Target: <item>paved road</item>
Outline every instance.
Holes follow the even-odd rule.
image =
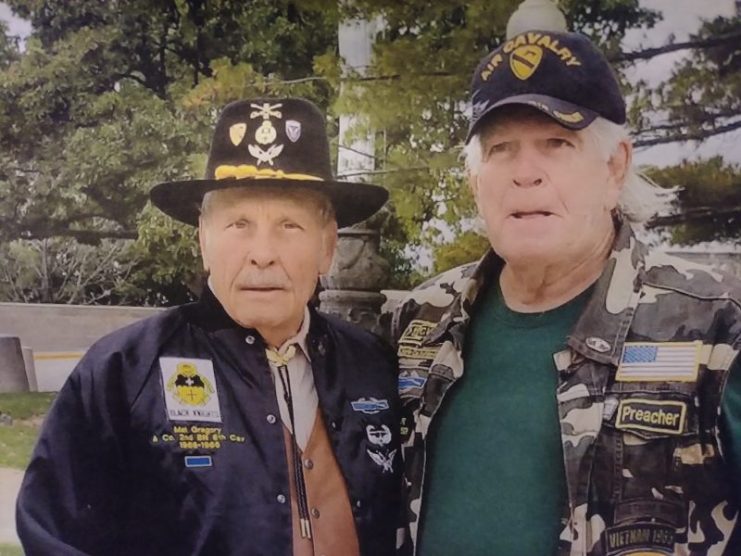
[[[18,491],[20,487],[23,475],[23,472],[19,470],[0,467],[0,544],[4,543],[11,544],[20,544],[15,531],[15,503]]]

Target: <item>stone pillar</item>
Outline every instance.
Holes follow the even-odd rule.
[[[380,309],[386,297],[379,291],[388,284],[389,264],[379,255],[380,229],[387,216],[383,211],[366,221],[339,231],[339,241],[332,267],[328,275],[322,278],[322,286],[326,289],[319,294],[321,310],[340,317],[377,333],[382,332],[379,322]],[[374,139],[372,131],[349,141],[349,134],[354,132],[355,126],[364,124],[361,116],[341,115],[340,120],[340,130],[338,160],[338,177],[348,181],[363,181],[374,168]],[[344,59],[344,70],[346,74],[351,70],[362,75],[370,63],[372,46],[376,33],[381,29],[382,21],[348,20],[340,23],[338,34],[340,56]]]
[[[322,279],[322,284],[326,289],[319,294],[322,310],[359,325],[377,334],[384,334],[379,322],[380,310],[385,300],[385,296],[379,292],[388,283],[389,263],[378,254],[380,238],[379,230],[386,216],[382,213],[361,224],[341,230],[337,249],[330,273]]]
[[[0,335],[0,393],[8,393],[25,392],[29,390],[29,385],[20,342],[19,337],[6,335]]]

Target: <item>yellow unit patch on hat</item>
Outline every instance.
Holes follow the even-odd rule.
[[[159,361],[161,368],[166,406],[169,419],[173,421],[198,421],[221,422],[221,416],[217,389],[212,361],[204,359],[189,359],[173,357],[161,357]]]
[[[247,127],[246,123],[239,123],[232,125],[229,129],[229,136],[231,141],[233,145],[238,146],[244,138],[246,131]]]
[[[543,56],[543,50],[539,46],[533,45],[526,45],[515,49],[510,56],[510,66],[515,76],[522,80],[526,80],[531,77],[539,65]]]

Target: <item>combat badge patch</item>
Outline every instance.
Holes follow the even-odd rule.
[[[376,414],[381,411],[389,409],[389,405],[388,400],[384,399],[379,400],[375,398],[372,397],[368,398],[360,398],[351,402],[351,406],[354,411],[369,414]]]
[[[633,398],[621,400],[618,407],[615,428],[623,430],[637,430],[655,432],[676,435],[682,434],[687,410],[687,403],[680,401],[670,401]]]
[[[615,378],[619,381],[669,381],[692,382],[696,380],[700,362],[701,342],[662,342],[658,343],[644,342],[626,342],[623,351]]]
[[[162,375],[165,398],[168,416],[171,421],[193,421],[222,422],[217,389],[212,362],[205,359],[189,359],[174,357],[162,357],[159,359]]]
[[[663,556],[673,554],[675,541],[675,530],[671,527],[655,523],[640,522],[608,528],[605,534],[606,556],[620,556],[624,555],[639,556]]]

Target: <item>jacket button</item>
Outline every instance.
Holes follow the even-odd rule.
[[[308,469],[312,469],[314,466],[313,460],[306,458],[303,463],[305,468]]]
[[[269,424],[273,424],[276,422],[276,418],[275,415],[271,414],[266,415],[266,419]]]
[[[336,431],[338,429],[338,425],[336,421],[332,420],[330,424],[331,428]]]
[[[355,505],[358,509],[362,507],[362,503],[360,499],[358,499],[357,501],[356,499]]]
[[[311,515],[315,518],[319,518],[320,516],[320,511],[317,509],[319,508],[314,507],[311,511]]]
[[[281,503],[279,504],[284,504],[286,501],[286,496],[282,494],[278,494],[276,498],[277,502]]]
[[[255,343],[255,337],[252,335],[248,335],[247,337],[246,335],[245,342],[250,345],[251,345]]]

